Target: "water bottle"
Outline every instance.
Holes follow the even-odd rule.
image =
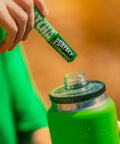
[[[105,91],[105,85],[104,83],[100,81],[90,80],[88,81],[85,76],[85,72],[71,72],[73,73],[69,73],[64,76],[64,85],[62,85],[52,90],[49,94],[51,102],[51,106],[49,109],[47,114],[49,127],[52,140],[52,144],[119,144],[119,132],[118,128],[116,110],[115,105],[112,99],[106,96]]]

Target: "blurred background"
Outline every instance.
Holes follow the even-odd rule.
[[[99,80],[103,81],[106,85],[107,89],[106,91],[107,95],[111,97],[115,102],[119,119],[120,119],[120,1],[118,0],[83,0],[45,0],[49,11],[48,20],[62,36],[75,51],[77,52],[78,56],[72,63],[68,63],[46,42],[44,40],[35,30],[32,31],[27,41],[22,43],[24,47],[29,63],[32,75],[37,86],[42,96],[48,107],[50,106],[49,91],[56,87],[64,83],[63,75],[67,73],[77,71],[83,71],[86,73],[86,77],[90,80]]]

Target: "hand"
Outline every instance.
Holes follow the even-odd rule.
[[[0,52],[3,53],[7,51],[8,50],[10,51],[14,49],[17,44],[22,40],[26,40],[28,36],[34,25],[34,4],[42,14],[44,16],[46,16],[48,13],[44,0],[1,0],[0,3],[0,26],[6,31],[6,35],[5,39],[1,45],[0,46]]]

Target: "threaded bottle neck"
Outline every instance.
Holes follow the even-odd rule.
[[[84,87],[88,84],[88,80],[86,79],[85,74],[84,72],[71,72],[73,73],[69,73],[64,76],[64,85],[66,89],[75,89]]]

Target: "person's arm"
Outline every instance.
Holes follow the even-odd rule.
[[[119,132],[120,134],[120,121],[118,121]]]
[[[42,101],[39,96],[39,94],[34,85],[29,73],[28,69],[26,68],[27,66],[25,60],[25,58],[23,54],[22,49],[19,48],[19,45],[18,45],[15,50],[10,53],[11,52],[7,52],[3,54],[4,63],[5,65],[6,75],[8,76],[10,88],[11,88],[12,99],[14,112],[16,125],[17,128],[19,141],[22,143],[24,140],[26,144],[30,144],[30,141],[32,141],[36,144],[51,144],[49,129],[48,130],[47,116],[46,109],[43,102]]]
[[[49,129],[47,128],[44,128],[40,129],[34,132],[32,136],[31,143],[32,144],[52,144],[51,141],[50,134],[49,133]],[[41,139],[41,137],[42,137],[42,138]]]

